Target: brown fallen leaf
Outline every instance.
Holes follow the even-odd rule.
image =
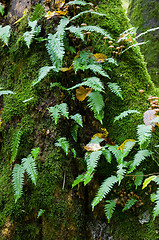
[[[92,88],[85,88],[81,86],[80,87],[76,89],[76,97],[79,101],[83,101],[87,96],[90,92],[91,94]]]
[[[103,63],[107,58],[108,57],[104,54],[100,53],[95,53],[97,54],[93,54],[95,58],[95,60],[99,63]]]
[[[102,148],[99,143],[88,143],[85,147],[84,145],[84,149],[88,151],[97,151],[101,149],[102,149]]]

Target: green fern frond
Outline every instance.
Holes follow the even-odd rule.
[[[56,125],[58,120],[61,116],[62,115],[67,118],[68,118],[69,110],[68,112],[68,107],[66,103],[61,103],[63,104],[56,105],[53,107],[49,107],[48,109],[51,114],[51,116],[53,119],[55,123]]]
[[[81,182],[84,181],[84,175],[82,174],[78,176],[74,181],[72,185],[72,188],[77,185]]]
[[[4,27],[3,28],[0,24],[0,38],[8,47],[8,43],[11,32],[11,27],[8,25]]]
[[[105,105],[103,99],[102,95],[98,92],[97,91],[95,92],[96,91],[89,93],[88,96],[88,105],[90,108],[94,113],[95,118],[101,121],[102,121],[102,120],[104,116],[104,114],[103,109]]]
[[[137,128],[138,141],[140,146],[140,150],[141,148],[142,150],[146,148],[147,148],[148,145],[150,141],[152,130],[152,126],[150,125],[145,126],[147,125],[138,125]]]
[[[122,210],[123,212],[131,208],[137,201],[136,199],[129,199],[126,203],[123,209]]]
[[[104,92],[104,86],[100,79],[96,77],[89,77],[91,78],[87,78],[83,79],[83,82],[75,85],[71,88],[70,88],[66,90],[71,90],[77,88],[81,86],[87,86],[95,90],[95,91]]]
[[[116,176],[112,176],[110,177],[109,177],[104,181],[100,187],[96,196],[93,200],[91,204],[92,206],[92,208],[94,211],[94,207],[108,194],[111,190],[114,184],[118,182],[118,178]]]
[[[38,77],[37,79],[33,81],[32,86],[36,85],[38,83],[48,74],[50,70],[52,70],[56,72],[59,70],[54,66],[46,66],[41,68],[40,68],[39,72]]]
[[[72,154],[73,152],[73,157],[76,158],[77,154],[76,150],[73,148],[71,148]]]
[[[11,94],[15,94],[15,93],[9,90],[1,90],[0,92],[0,96],[3,95]]]
[[[92,3],[88,3],[84,1],[76,0],[75,1],[71,1],[66,4],[68,6],[75,5],[79,5],[83,6],[90,5],[91,7]]]
[[[78,113],[74,115],[70,115],[70,118],[74,120],[76,122],[82,127],[83,127],[83,120],[81,114]]]
[[[71,129],[71,134],[75,142],[77,142],[77,136],[79,125],[78,124],[74,124],[72,128]]]
[[[10,162],[11,163],[14,161],[17,155],[18,151],[18,147],[19,147],[22,134],[22,128],[18,128],[13,136],[12,142],[12,146],[11,153],[12,151]]]
[[[114,83],[108,82],[108,86],[112,92],[122,99],[123,101],[122,93],[121,95],[122,91],[118,84],[116,83]]]
[[[121,182],[124,177],[124,176],[126,173],[126,169],[124,169],[125,165],[122,163],[117,166],[118,170],[117,173],[117,177],[119,182],[119,186]]]
[[[34,158],[30,155],[29,154],[27,158],[23,158],[22,161],[22,165],[24,169],[24,171],[25,169],[28,175],[31,179],[34,184],[36,185],[37,177],[37,171],[35,162]]]
[[[125,111],[121,113],[117,116],[114,118],[114,122],[118,121],[116,120],[120,120],[125,117],[126,117],[130,114],[135,114],[133,113],[140,114],[140,112],[136,110],[128,110],[126,111]]]
[[[92,172],[90,171],[92,170],[88,170],[84,176],[84,186],[85,186],[92,180],[93,176]]]
[[[129,173],[133,171],[136,167],[140,165],[143,160],[145,160],[145,158],[150,156],[152,153],[151,151],[147,150],[141,150],[139,151],[135,154],[134,159],[131,165],[130,166],[130,170],[127,172]]]
[[[3,6],[0,2],[0,14],[3,16],[5,12],[4,9],[4,4]]]
[[[96,32],[102,34],[104,36],[109,37],[107,38],[111,39],[113,38],[107,33],[108,32],[104,30],[104,29],[97,26],[92,26],[88,25],[90,26],[84,26],[79,28],[83,31]]]
[[[87,170],[91,171],[90,172],[90,175],[92,173],[97,166],[99,160],[102,153],[102,151],[95,151],[91,153],[90,153],[86,159],[87,166]]]
[[[141,185],[143,180],[143,172],[136,172],[135,175],[134,184],[135,182],[136,190],[137,188],[137,187]]]
[[[100,65],[94,64],[90,64],[88,65],[87,65],[85,69],[88,69],[92,71],[96,74],[98,73],[99,74],[110,79],[109,75],[104,71]]]
[[[38,219],[41,215],[42,217],[42,214],[46,211],[42,209],[40,209],[37,215],[37,217]]]
[[[79,57],[75,57],[73,61],[73,66],[75,73],[76,74],[78,70],[80,70],[85,71],[87,68],[89,64],[94,64],[94,58],[93,54],[88,51],[80,51],[79,53]]]
[[[110,223],[110,220],[115,210],[116,205],[116,201],[114,200],[106,200],[106,204],[104,208],[105,214],[108,220],[108,223]]]
[[[112,152],[116,159],[119,165],[120,164],[121,164],[123,159],[123,155],[121,150],[118,150],[119,145],[118,147],[118,145],[113,145],[115,146],[109,146],[108,149],[111,153]]]
[[[59,25],[58,25],[56,34],[55,34],[58,39],[59,37],[60,41],[64,41],[63,40],[65,34],[66,26],[68,25],[69,21],[70,20],[64,17],[60,20],[60,21]]]
[[[142,36],[150,32],[152,32],[158,30],[159,30],[159,27],[155,27],[157,28],[152,28],[147,30],[147,31],[141,33],[137,36],[134,38],[137,39]]]
[[[30,21],[32,22],[36,20],[38,21],[39,20],[44,16],[45,12],[44,6],[42,6],[42,5],[38,3],[38,5],[37,3],[35,7],[33,7],[33,12],[31,14]]]
[[[36,159],[40,151],[40,148],[38,147],[31,150],[31,155],[32,155],[34,159]]]
[[[155,197],[155,206],[153,210],[153,221],[156,217],[157,215],[158,217],[159,213],[159,189],[158,187]]]
[[[107,149],[102,149],[102,153],[106,159],[107,161],[107,162],[111,163],[111,154],[109,150]]]
[[[31,29],[31,31],[28,31],[23,34],[23,37],[26,44],[29,49],[30,47],[30,45],[34,37],[34,36],[39,34],[41,30],[41,28],[39,25],[37,28],[37,20],[33,21],[34,22],[30,21],[29,20],[28,24]]]
[[[55,144],[55,146],[60,147],[63,149],[66,154],[67,155],[68,155],[69,149],[69,143],[65,137],[61,137],[63,138],[59,138]]]
[[[81,29],[82,28],[74,27],[76,26],[71,26],[65,29],[67,30],[74,34],[75,36],[81,38],[84,42],[84,35]]]
[[[13,181],[13,185],[14,191],[15,202],[17,202],[17,200],[21,197],[22,193],[23,184],[24,180],[24,169],[21,165],[17,164],[15,164],[15,165],[12,172]]]

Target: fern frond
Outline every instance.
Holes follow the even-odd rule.
[[[114,200],[108,200],[107,199],[106,204],[104,208],[105,214],[108,220],[108,223],[110,223],[110,220],[115,210],[116,205],[116,201]]]
[[[28,175],[31,179],[34,184],[36,185],[37,177],[37,171],[35,162],[32,156],[30,155],[29,154],[27,158],[23,158],[22,161],[22,165],[24,169],[24,171],[25,169]]]
[[[38,77],[37,79],[33,81],[32,86],[36,85],[38,83],[48,74],[50,70],[52,70],[56,72],[59,70],[54,66],[46,66],[41,68],[40,68],[39,72]]]
[[[22,193],[23,184],[24,180],[24,169],[21,165],[17,164],[15,164],[15,165],[12,172],[13,181],[13,185],[14,191],[15,202],[17,202],[17,200],[21,197]]]
[[[71,134],[75,142],[77,142],[77,136],[79,125],[78,124],[74,124],[72,128],[71,129]]]
[[[129,173],[133,171],[136,167],[140,165],[143,160],[145,160],[145,158],[150,156],[152,153],[151,151],[147,150],[141,150],[139,151],[135,154],[134,159],[131,165],[130,166],[130,170],[127,172]]]
[[[104,86],[100,79],[96,77],[89,77],[91,78],[87,78],[83,79],[83,82],[75,85],[72,87],[66,90],[71,90],[77,88],[81,86],[87,86],[95,90],[95,91],[104,92]]]
[[[123,212],[131,208],[137,201],[136,199],[129,199],[126,203],[123,209],[122,210]]]
[[[123,53],[130,49],[130,48],[142,45],[148,43],[150,41],[145,41],[147,42],[142,42],[134,44],[130,46],[123,51],[121,52]]]
[[[72,154],[73,152],[73,157],[76,158],[77,154],[75,149],[73,148],[71,148]]]
[[[97,113],[101,113],[100,112],[104,107],[105,106],[102,95],[98,92],[96,91],[89,93],[88,96],[88,103],[89,103],[88,105],[95,114]]]
[[[102,149],[102,153],[108,162],[111,163],[111,154],[109,150],[107,149]]]
[[[92,180],[93,176],[92,172],[90,171],[92,170],[88,170],[84,176],[84,186],[85,186]]]
[[[4,27],[3,28],[0,24],[0,38],[8,47],[8,43],[11,32],[11,27],[8,25]]]
[[[87,65],[85,69],[89,69],[95,73],[96,75],[98,73],[99,74],[110,79],[109,75],[104,71],[100,65],[94,64],[90,64],[88,65]]]
[[[15,94],[15,93],[9,90],[1,90],[0,92],[0,96],[3,95],[11,94]]]
[[[143,172],[136,172],[135,175],[134,184],[135,182],[136,190],[137,188],[137,187],[141,185],[143,180]]]
[[[108,149],[111,153],[112,152],[116,159],[119,165],[120,164],[121,164],[123,159],[123,155],[120,149],[119,151],[118,148],[120,146],[116,145],[113,145],[115,146],[109,146]]]
[[[67,155],[68,155],[69,149],[69,143],[65,137],[61,137],[63,138],[59,138],[55,144],[55,146],[60,147],[63,149],[66,154]]]
[[[81,182],[84,181],[84,175],[82,174],[78,176],[74,181],[72,185],[72,188]]]
[[[3,6],[0,2],[0,14],[3,16],[5,12],[4,9],[5,8],[4,5]]]
[[[116,167],[118,168],[117,175],[118,180],[119,182],[119,186],[121,182],[121,181],[124,177],[124,176],[126,173],[126,169],[124,169],[125,165],[122,163]]]
[[[158,187],[155,197],[155,206],[153,210],[153,221],[156,217],[157,215],[158,217],[159,213],[159,189]]]
[[[53,119],[55,123],[56,125],[58,120],[61,116],[62,115],[67,118],[68,118],[68,113],[69,115],[68,109],[68,105],[65,103],[61,103],[63,104],[56,105],[53,107],[49,107],[48,109],[51,114],[51,116]]]
[[[114,118],[114,122],[118,121],[116,120],[120,120],[125,117],[126,117],[130,114],[135,114],[133,113],[140,114],[140,112],[136,110],[128,110],[126,111],[125,111],[121,113],[117,116]]]
[[[159,30],[159,27],[155,27],[157,28],[152,28],[147,30],[147,31],[141,33],[137,36],[134,38],[137,39],[142,36],[150,32],[152,32],[158,30]]]
[[[94,211],[94,207],[108,194],[111,190],[114,184],[118,182],[118,178],[116,176],[112,176],[110,177],[109,177],[104,181],[100,187],[96,196],[93,200],[91,204],[92,206],[92,208]]]
[[[37,217],[38,219],[41,215],[42,217],[42,214],[46,211],[42,209],[40,209],[37,215]]]
[[[35,7],[33,7],[33,12],[31,14],[30,21],[32,22],[36,20],[38,21],[40,19],[44,16],[45,12],[44,6],[42,6],[42,5],[38,3],[38,5],[37,3]]]
[[[76,122],[82,127],[83,127],[83,120],[81,114],[78,113],[74,115],[70,115],[70,118],[74,120]]]
[[[84,35],[81,29],[80,28],[73,26],[71,26],[65,29],[69,31],[72,33],[77,37],[80,37],[84,42]]]
[[[39,25],[37,28],[37,20],[33,21],[29,21],[28,24],[31,29],[31,31],[28,31],[23,34],[24,41],[25,41],[28,48],[30,48],[30,45],[32,41],[34,36],[39,34],[40,30],[41,32],[41,28]]]
[[[68,6],[75,5],[79,5],[83,6],[90,5],[90,6],[93,4],[89,3],[86,3],[88,2],[77,0],[73,0],[75,1],[71,1],[66,4]]]
[[[31,155],[32,155],[34,159],[36,159],[40,151],[40,148],[38,147],[31,150]]]
[[[18,151],[18,147],[19,147],[22,134],[22,128],[18,128],[15,133],[12,140],[12,146],[11,153],[12,151],[10,162],[11,163],[14,161],[17,155]]]
[[[88,31],[92,32],[96,32],[102,34],[104,36],[109,37],[107,38],[111,39],[113,38],[107,33],[108,32],[103,29],[103,28],[96,26],[92,26],[88,25],[90,26],[84,26],[79,28],[83,31],[87,31],[88,33]]]
[[[91,153],[90,153],[86,159],[87,165],[87,170],[91,171],[90,172],[90,175],[92,173],[97,166],[99,160],[102,153],[102,151],[95,151]]]
[[[147,148],[148,145],[150,141],[152,130],[152,126],[150,125],[145,126],[147,125],[138,125],[137,128],[138,141],[140,146],[140,149],[144,149]]]
[[[120,87],[117,83],[114,83],[108,82],[108,86],[112,92],[122,99],[123,100],[122,94],[121,93],[122,91]]]

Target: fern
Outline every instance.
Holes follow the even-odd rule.
[[[136,190],[137,188],[137,187],[141,185],[143,180],[143,172],[136,172],[135,175],[134,184],[135,182]]]
[[[44,6],[42,6],[42,5],[38,3],[33,9],[34,10],[31,15],[30,20],[32,22],[36,20],[38,21],[39,20],[44,16],[45,12]]]
[[[15,159],[16,157],[18,152],[18,148],[20,144],[20,140],[22,135],[22,129],[20,128],[18,129],[17,129],[13,137],[12,142],[12,146],[11,153],[12,151],[10,162],[11,164]]]
[[[23,158],[22,161],[22,165],[24,169],[24,171],[25,169],[28,175],[31,179],[34,184],[36,185],[37,177],[37,171],[35,162],[34,158],[30,155],[29,154],[27,158]]]
[[[75,142],[77,142],[77,136],[79,125],[78,124],[74,124],[72,128],[71,129],[71,134]]]
[[[158,187],[155,197],[155,206],[153,210],[153,219],[155,219],[157,215],[158,217],[159,213],[159,189]]]
[[[42,209],[40,209],[37,215],[37,217],[38,219],[41,215],[42,217],[42,214],[46,211]]]
[[[84,42],[84,35],[81,29],[81,28],[73,26],[71,26],[65,29],[67,30],[74,34],[75,36],[81,38]]]
[[[141,113],[136,110],[128,110],[126,111],[125,111],[121,113],[117,116],[114,118],[114,122],[115,122],[118,120],[124,119],[123,118],[128,116],[130,114],[135,114],[133,113],[139,114]]]
[[[80,51],[79,53],[79,57],[78,55],[74,58],[73,65],[73,66],[75,73],[76,74],[78,70],[82,70],[82,71],[86,70],[88,65],[91,64],[93,64],[94,63],[93,54],[88,51]]]
[[[56,72],[59,70],[54,66],[46,66],[41,68],[40,68],[39,72],[38,79],[34,80],[32,84],[32,86],[36,85],[38,83],[48,74],[50,70],[52,70]]]
[[[92,3],[88,3],[84,1],[76,0],[75,1],[71,1],[66,4],[68,6],[75,5],[79,5],[83,6],[90,5],[91,7]]]
[[[94,211],[94,208],[103,198],[104,197],[110,192],[114,184],[118,182],[118,178],[116,176],[113,176],[109,177],[104,181],[100,187],[96,196],[93,200],[91,206],[92,204],[92,208]]]
[[[102,124],[102,120],[104,116],[104,112],[103,109],[105,105],[103,99],[102,95],[98,92],[92,92],[88,94],[88,105],[94,113],[95,118],[99,120]]]
[[[137,128],[138,141],[140,146],[141,151],[142,150],[146,148],[147,148],[148,145],[150,141],[151,136],[152,126],[150,125],[145,126],[147,125],[138,125]]]
[[[63,149],[66,154],[67,155],[68,155],[69,149],[69,142],[65,139],[67,138],[63,137],[59,139],[58,139],[56,143],[55,142],[55,146],[60,147]]]
[[[51,117],[52,117],[55,123],[56,125],[58,120],[61,116],[62,115],[67,118],[68,118],[68,113],[69,115],[68,108],[68,107],[66,103],[61,103],[63,104],[56,105],[53,107],[48,108],[49,112],[51,113]]]
[[[31,29],[31,31],[28,31],[23,34],[24,41],[25,41],[28,48],[30,48],[30,45],[35,35],[38,35],[41,30],[41,28],[39,25],[37,28],[37,20],[36,20],[32,22],[30,21],[29,20],[28,24]]]
[[[108,86],[113,93],[114,93],[123,100],[122,93],[121,95],[122,90],[121,89],[117,83],[114,83],[108,82]]]
[[[106,217],[107,217],[108,221],[109,224],[110,222],[110,220],[115,210],[116,205],[116,201],[114,200],[108,200],[107,199],[106,204],[104,208]]]
[[[134,159],[131,165],[130,164],[130,168],[129,173],[133,171],[136,167],[140,165],[143,160],[145,160],[145,158],[150,156],[152,153],[151,151],[147,150],[141,150],[139,151],[135,154]]]
[[[102,151],[95,151],[91,153],[90,153],[86,159],[87,165],[87,170],[90,171],[90,175],[92,173],[97,166],[99,159],[102,153]]]
[[[134,38],[136,39],[150,32],[157,31],[155,30],[159,30],[159,27],[155,27],[157,28],[152,28],[147,30],[147,31],[141,33],[137,36]]]
[[[123,160],[123,155],[120,149],[119,151],[118,148],[120,146],[116,145],[113,145],[115,146],[110,146],[109,145],[108,150],[113,153],[119,165],[120,164],[121,164]]]
[[[84,175],[82,174],[78,176],[74,181],[72,185],[72,188],[77,185],[84,180]]]
[[[75,149],[73,148],[71,148],[72,154],[73,152],[73,157],[76,158],[77,154]]]
[[[90,64],[88,65],[87,65],[85,69],[88,69],[92,71],[96,74],[98,73],[99,74],[110,79],[109,75],[102,69],[102,67],[96,64]]]
[[[120,185],[122,178],[123,180],[125,173],[126,175],[126,169],[124,169],[125,166],[122,162],[121,164],[117,166],[118,170],[117,173],[117,177]]]
[[[19,165],[20,164],[15,164],[14,168],[13,169],[12,175],[13,179],[13,184],[14,192],[15,202],[17,202],[17,200],[21,197],[22,193],[23,184],[24,180],[24,170],[23,166]]]
[[[123,212],[131,208],[137,201],[136,199],[129,199],[126,203],[123,209],[122,210]]]
[[[0,92],[0,96],[3,95],[11,94],[15,94],[15,93],[9,90],[1,90]]]
[[[90,171],[92,170],[88,170],[84,176],[84,186],[85,186],[92,180],[93,176],[92,172]]]
[[[106,14],[99,13],[94,11],[87,10],[85,11],[84,11],[76,15],[72,18],[71,18],[69,22],[73,21],[83,15],[88,13],[93,14],[100,16],[106,16]],[[110,37],[110,39],[111,39],[111,38]]]
[[[112,38],[104,29],[97,26],[92,26],[88,25],[90,26],[84,26],[79,28],[83,31],[87,31],[88,33],[88,31],[92,32],[96,32],[102,34],[104,36],[108,37],[109,39],[113,39]]]
[[[83,79],[83,82],[75,85],[71,88],[70,88],[66,90],[71,90],[77,88],[81,86],[87,86],[95,90],[96,91],[104,92],[104,88],[103,84],[99,78],[95,77],[89,77],[91,78],[87,78]]]
[[[4,27],[3,28],[0,24],[0,38],[8,47],[8,43],[11,32],[11,27],[8,25]]]
[[[3,17],[5,11],[4,10],[4,5],[0,3],[0,13]]]
[[[107,149],[102,149],[102,153],[106,159],[107,161],[107,162],[111,163],[111,154],[109,150]]]
[[[76,122],[82,127],[83,127],[83,122],[81,114],[78,113],[74,115],[70,115],[70,118],[74,120]]]

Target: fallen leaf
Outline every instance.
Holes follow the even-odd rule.
[[[97,54],[93,54],[95,58],[95,60],[99,63],[103,63],[107,58],[107,56],[101,53],[95,53]]]
[[[14,23],[13,25],[18,23],[19,22],[27,15],[28,9],[26,7],[23,13],[23,16]]]
[[[133,139],[126,139],[118,148],[119,151],[120,149],[123,153],[124,151],[128,146],[128,145],[131,141],[132,144],[131,145],[132,148],[135,144],[137,142]]]
[[[54,12],[48,11],[46,15],[45,14],[45,18],[49,19],[55,16],[65,16],[67,13],[67,11],[52,11]]]
[[[101,149],[102,147],[101,148],[100,144],[96,143],[88,143],[85,147],[84,145],[84,149],[88,151],[97,151]]]
[[[77,89],[76,90],[76,97],[79,101],[83,101],[87,96],[90,92],[91,94],[92,88],[85,88],[81,86]]]
[[[148,125],[152,125],[154,128],[156,124],[157,125],[154,121],[154,123],[150,122],[155,118],[157,117],[156,111],[154,110],[147,110],[144,114],[143,120],[146,126]]]
[[[69,71],[73,69],[73,65],[72,65],[68,68],[61,68],[60,71],[65,72]]]
[[[55,3],[54,1],[56,8],[62,8],[64,5],[65,4],[65,0],[55,0]]]

